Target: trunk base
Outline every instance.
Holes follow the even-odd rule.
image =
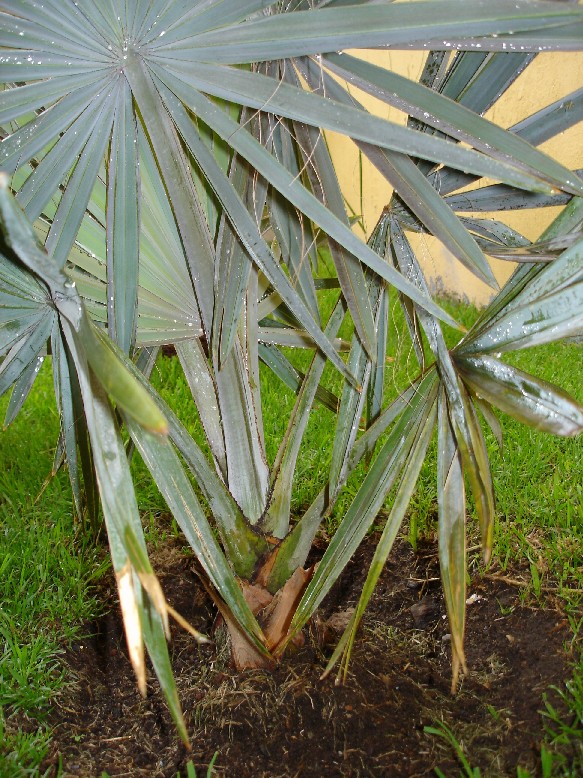
[[[244,597],[258,621],[264,633],[269,654],[265,654],[249,641],[231,615],[224,608],[220,608],[226,624],[231,640],[233,663],[238,670],[249,669],[273,669],[278,659],[288,642],[302,646],[305,638],[301,632],[290,637],[289,628],[301,598],[313,574],[313,567],[306,570],[298,567],[293,575],[275,595],[271,595],[263,585],[240,582]]]

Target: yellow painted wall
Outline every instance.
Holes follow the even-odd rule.
[[[511,126],[548,104],[567,95],[583,86],[583,53],[540,53],[485,116],[503,127]],[[339,179],[349,207],[355,214],[361,216],[366,236],[372,231],[385,205],[389,202],[392,191],[389,184],[347,138],[329,132],[329,145],[338,170]],[[493,295],[493,290],[473,276],[437,241],[429,236],[411,236],[428,276],[439,287],[450,293],[464,297],[479,305],[485,304]],[[571,168],[583,168],[583,121],[567,131],[545,143],[540,148]],[[420,75],[426,54],[422,52],[361,51],[351,53],[379,65],[390,68],[403,75],[416,80]],[[549,208],[536,211],[506,212],[500,216],[502,220],[532,240],[538,237],[557,214],[558,208]],[[351,93],[371,111],[394,122],[406,124],[406,115],[350,86]],[[512,263],[491,259],[491,264],[499,283],[503,283],[512,271]],[[362,228],[356,224],[354,229],[362,234]],[[486,218],[491,214],[479,214]]]

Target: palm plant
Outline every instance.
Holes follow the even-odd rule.
[[[559,389],[504,364],[500,354],[580,332],[583,313],[583,179],[535,147],[582,118],[583,92],[577,92],[506,131],[481,117],[539,51],[581,49],[583,9],[567,2],[421,0],[415,3],[269,2],[258,0],[45,1],[3,0],[0,6],[2,156],[0,290],[0,394],[13,387],[5,424],[17,416],[48,351],[62,420],[54,467],[67,462],[77,513],[95,519],[100,499],[119,588],[129,650],[140,688],[145,693],[144,642],[182,736],[187,739],[166,647],[170,609],[150,565],[128,463],[128,452],[137,449],[197,557],[230,631],[238,666],[269,666],[314,614],[392,491],[390,511],[359,604],[329,665],[347,661],[359,621],[404,516],[432,435],[437,427],[440,563],[452,634],[454,682],[464,665],[466,477],[474,496],[486,558],[491,550],[494,502],[487,452],[477,412],[498,432],[493,406],[554,434],[573,435],[583,430],[583,409]],[[430,232],[478,277],[496,286],[485,253],[522,262],[509,282],[453,351],[446,348],[441,325],[460,328],[434,301],[407,233]],[[368,243],[354,235],[322,131],[346,133],[387,179],[394,193]],[[336,433],[326,487],[292,523],[290,502],[301,441],[313,404],[322,403],[335,415]],[[419,363],[420,375],[395,401],[383,406],[390,287],[396,289]],[[208,444],[204,452],[148,380],[157,354],[164,345],[174,345]],[[274,463],[267,462],[261,416],[260,361],[298,394]],[[376,452],[318,567],[304,568],[315,536],[356,466]],[[427,49],[427,59],[419,84],[343,52],[358,47]],[[562,205],[561,214],[536,244],[479,212]],[[409,115],[406,128],[371,115],[348,93],[344,79]],[[337,399],[321,383],[327,363],[343,375],[343,389]],[[314,350],[305,373],[293,365],[286,346]],[[336,288],[338,301],[323,322],[318,292]],[[339,326],[349,318],[354,333],[348,346],[338,339]],[[320,276],[320,252],[330,255],[335,273]],[[485,177],[499,183],[455,193]]]

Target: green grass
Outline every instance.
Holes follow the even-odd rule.
[[[547,735],[548,749],[551,755],[556,775],[567,776],[583,775],[583,653],[581,653],[578,660],[573,667],[573,676],[561,687],[556,687],[552,690],[559,696],[562,710],[550,701],[549,696],[545,694],[543,716]]]
[[[455,754],[457,760],[462,768],[460,774],[464,778],[481,778],[481,773],[479,768],[472,767],[465,754],[463,746],[456,738],[451,729],[443,721],[437,721],[434,726],[424,726],[424,733],[440,738],[445,741]],[[447,778],[439,768],[435,768],[436,778]]]
[[[60,658],[62,646],[79,634],[84,622],[98,614],[99,604],[91,592],[91,585],[103,569],[96,548],[77,534],[73,519],[70,490],[66,472],[49,481],[41,497],[37,500],[52,466],[52,447],[56,441],[59,427],[53,397],[50,370],[44,368],[33,393],[16,422],[0,435],[0,777],[7,778],[36,774],[48,747],[50,734],[44,721],[51,700],[66,680]],[[0,413],[4,412],[6,401],[3,397]]]
[[[583,448],[581,439],[555,439],[508,419],[505,425],[505,450],[492,456],[493,470],[498,490],[498,513],[501,518],[497,533],[497,554],[502,566],[513,563],[519,556],[529,558],[534,579],[539,576],[542,585],[558,585],[568,595],[581,602],[576,593],[583,583],[583,486],[581,475]],[[583,403],[583,389],[581,383],[582,347],[571,344],[558,344],[514,355],[511,360],[514,365],[556,383]]]
[[[0,778],[36,775],[51,738],[44,719],[51,700],[65,681],[59,652],[100,609],[91,588],[107,563],[74,523],[70,490],[66,473],[61,472],[45,486],[59,429],[48,364],[16,421],[0,438]],[[583,487],[581,483],[583,439],[565,440],[549,437],[502,416],[505,448],[499,451],[492,435],[487,436],[497,496],[497,523],[494,553],[490,571],[520,571],[525,581],[523,597],[541,600],[551,589],[562,601],[573,630],[573,656],[578,656],[578,637],[583,621],[580,608],[583,585]],[[552,775],[567,775],[572,754],[582,729],[583,665],[575,664],[572,677],[561,691],[567,714],[547,708],[548,741],[541,752],[541,765],[552,764]],[[292,509],[298,513],[310,503],[324,483],[332,445],[333,415],[320,407],[311,417],[299,459]],[[582,346],[558,344],[513,355],[509,361],[526,370],[554,382],[583,402],[583,388],[580,383]],[[295,395],[264,369],[261,376],[267,455],[273,462]],[[201,426],[192,408],[190,394],[176,359],[159,359],[153,381],[202,444]],[[419,487],[411,506],[409,538],[413,544],[423,535],[434,536],[436,527],[435,450],[422,470]],[[132,465],[149,542],[162,543],[164,534],[175,530],[165,522],[162,530],[155,517],[166,510],[161,497],[137,456]],[[387,397],[392,396],[416,375],[415,361],[406,340],[398,335],[400,323],[395,314],[388,367]],[[359,471],[349,485],[327,528],[331,533],[363,474]],[[476,314],[474,308],[446,306],[468,326]],[[331,391],[340,392],[339,376],[327,369],[323,381]],[[299,368],[307,368],[309,353],[292,354]],[[8,398],[1,398],[0,414],[4,412]]]

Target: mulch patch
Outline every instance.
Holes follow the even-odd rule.
[[[187,633],[174,629],[172,645],[173,665],[192,745],[191,753],[181,746],[154,676],[150,678],[147,700],[139,696],[125,648],[123,630],[112,581],[104,593],[111,605],[106,616],[88,626],[88,637],[67,649],[66,663],[73,680],[57,698],[48,722],[55,728],[51,753],[43,768],[56,776],[60,762],[64,776],[141,776],[172,778],[186,775],[186,764],[191,759],[200,777],[217,751],[213,775],[229,778],[268,778],[364,776],[431,776],[436,765],[449,777],[460,773],[453,752],[441,739],[424,732],[424,727],[444,720],[463,745],[473,766],[480,766],[483,776],[515,776],[519,764],[536,776],[543,730],[543,696],[552,684],[561,685],[570,674],[564,646],[570,634],[565,618],[551,606],[531,608],[520,604],[517,588],[502,581],[475,577],[467,591],[473,602],[467,607],[466,650],[470,671],[456,697],[450,694],[451,672],[448,628],[438,575],[436,548],[429,544],[416,554],[402,541],[396,544],[367,611],[344,686],[336,684],[334,676],[319,680],[330,650],[322,651],[309,638],[303,648],[287,656],[273,673],[253,671],[236,674],[230,667],[228,645],[218,640],[211,646],[198,646]],[[213,631],[215,611],[197,576],[193,559],[183,554],[178,542],[170,541],[151,555],[168,600],[197,628],[209,635]],[[323,605],[323,618],[355,605],[374,549],[374,537],[364,542]]]

